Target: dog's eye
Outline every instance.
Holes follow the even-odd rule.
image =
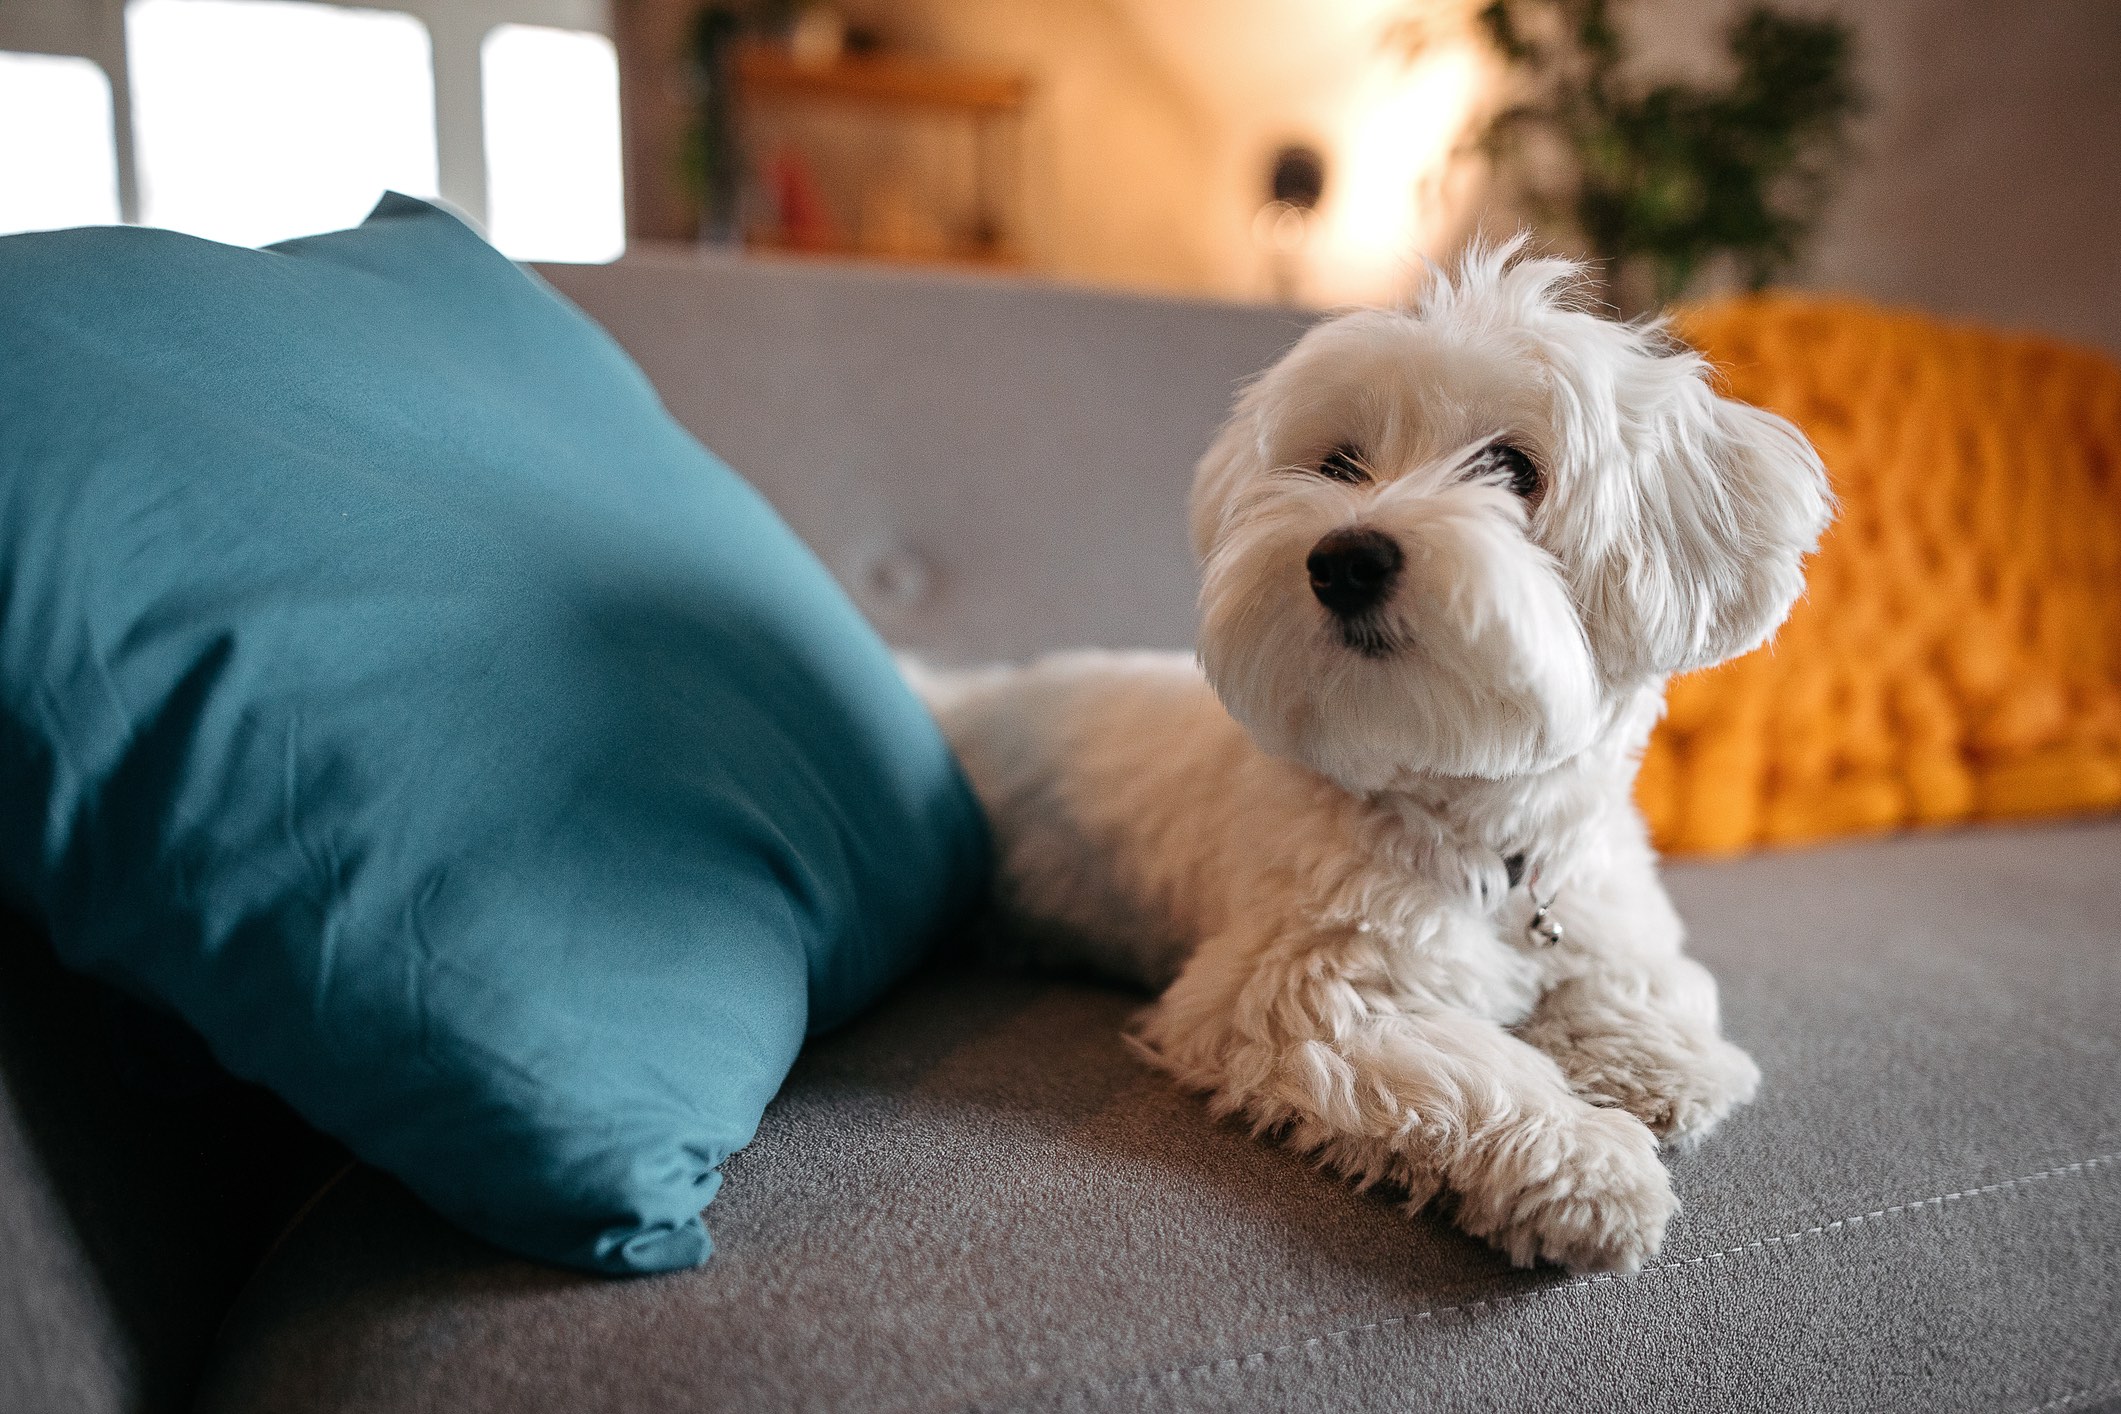
[[[1544,490],[1544,477],[1539,467],[1524,450],[1508,442],[1498,441],[1484,449],[1477,460],[1476,467],[1478,474],[1491,475],[1503,480],[1514,494],[1528,502],[1536,502]]]
[[[1342,444],[1331,450],[1319,463],[1318,473],[1326,478],[1349,484],[1362,484],[1370,481],[1370,476],[1363,464],[1360,450],[1349,444]]]

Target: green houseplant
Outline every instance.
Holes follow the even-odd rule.
[[[1822,214],[1850,152],[1849,130],[1864,101],[1852,74],[1854,39],[1850,27],[1837,19],[1790,16],[1762,4],[1744,10],[1727,30],[1728,78],[1720,83],[1641,79],[1630,70],[1627,36],[1616,14],[1626,0],[1492,0],[1469,14],[1468,29],[1504,65],[1505,100],[1476,124],[1467,151],[1487,159],[1509,198],[1545,232],[1584,251],[1599,264],[1609,299],[1629,314],[1659,307],[1685,294],[1720,264],[1752,288],[1763,286],[1792,267]],[[1417,52],[1442,37],[1432,17],[1402,25],[1401,43]]]

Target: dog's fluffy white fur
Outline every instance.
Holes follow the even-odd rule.
[[[1447,1190],[1459,1223],[1521,1262],[1631,1270],[1656,1251],[1675,1205],[1657,1142],[1698,1139],[1756,1091],[1755,1064],[1719,1035],[1715,982],[1681,951],[1682,926],[1663,890],[1630,787],[1668,677],[1760,645],[1788,613],[1831,507],[1820,460],[1789,422],[1717,395],[1704,361],[1650,329],[1606,321],[1572,304],[1576,267],[1503,248],[1477,252],[1408,311],[1358,311],[1320,324],[1248,389],[1196,472],[1191,529],[1203,569],[1198,655],[1075,652],[1021,667],[918,676],[992,820],[1000,854],[998,900],[1010,934],[1045,963],[1094,967],[1163,989],[1136,1033],[1142,1050],[1181,1083],[1359,1181],[1400,1187],[1414,1208]],[[1559,941],[1531,931],[1535,906],[1550,899]]]

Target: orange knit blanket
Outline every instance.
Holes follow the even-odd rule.
[[[2121,368],[2087,349],[1958,327],[1855,303],[1776,296],[1724,302],[1684,315],[1679,330],[1723,369],[1732,395],[1791,416],[1819,447],[1841,502],[1840,516],[1808,571],[1809,593],[1770,648],[1673,684],[1668,716],[1646,753],[1638,793],[1661,848],[1674,852],[1717,852],[1913,826],[2121,807]]]

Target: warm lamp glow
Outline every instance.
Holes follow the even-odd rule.
[[[1451,215],[1423,197],[1438,187],[1479,95],[1481,65],[1469,47],[1451,47],[1431,53],[1413,66],[1381,65],[1355,89],[1333,135],[1331,164],[1337,173],[1320,212],[1321,228],[1314,247],[1314,294],[1327,303],[1379,302],[1403,297],[1416,282],[1417,261],[1431,243],[1443,237]]]

